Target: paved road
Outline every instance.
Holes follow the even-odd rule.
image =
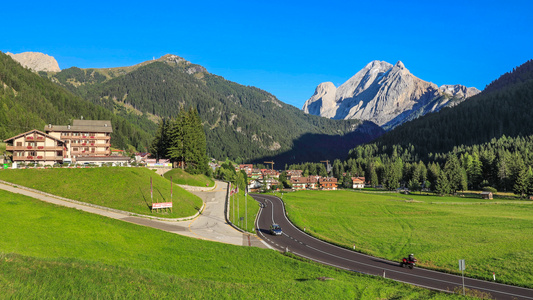
[[[132,216],[127,213],[89,205],[76,201],[63,198],[20,186],[16,187],[8,183],[0,183],[0,189],[15,193],[21,194],[47,202],[62,206],[69,207],[104,216],[144,226],[156,228],[161,230],[199,239],[214,241],[242,246],[253,246],[257,247],[268,248],[266,244],[256,236],[240,232],[229,225],[226,221],[224,215],[224,207],[227,190],[227,183],[218,180],[215,187],[205,191],[198,191],[198,188],[191,187],[191,192],[200,197],[204,202],[205,206],[203,212],[192,220],[179,221],[175,220],[171,221],[149,219],[145,217]]]
[[[278,197],[265,195],[253,195],[254,198],[262,204],[256,224],[258,235],[274,248],[280,251],[288,250],[297,255],[329,265],[357,272],[379,276],[431,289],[445,291],[452,291],[458,288],[462,289],[462,277],[458,276],[419,268],[411,269],[399,267],[398,262],[389,261],[365,255],[318,240],[296,228],[286,217],[283,202]],[[533,299],[533,290],[469,278],[465,278],[465,287],[491,294],[494,299]],[[283,236],[273,236],[269,234],[269,228],[272,223],[278,223],[283,228]]]

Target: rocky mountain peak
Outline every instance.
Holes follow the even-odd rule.
[[[51,72],[60,72],[61,70],[55,58],[46,54],[38,52],[25,52],[17,54],[12,53],[8,52],[6,54],[12,57],[15,61],[19,62],[22,66],[26,67],[36,72],[40,71]]]
[[[335,119],[358,119],[371,121],[386,129],[391,129],[405,122],[430,112],[439,111],[442,107],[455,105],[473,95],[478,94],[479,90],[459,85],[447,85],[440,88],[434,84],[420,79],[411,74],[400,60],[395,65],[382,61],[376,60],[371,62],[335,90],[332,83],[323,83],[318,86],[313,95],[304,105],[303,110],[307,113]]]
[[[403,63],[404,62],[398,61],[395,65],[395,67],[400,69],[404,69],[405,67]]]

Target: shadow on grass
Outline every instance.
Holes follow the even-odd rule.
[[[139,189],[141,196],[142,194],[143,201],[144,201],[147,208],[147,209],[151,211],[151,204],[148,203],[146,198],[140,186]]]

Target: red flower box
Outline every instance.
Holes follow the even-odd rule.
[[[27,159],[33,159],[33,156],[27,156]]]
[[[83,146],[87,145],[85,144],[87,143],[82,143]]]
[[[94,139],[96,137],[94,136],[89,137]]]
[[[30,136],[26,137],[28,139],[33,139],[33,137],[28,137]]]
[[[94,146],[94,143],[91,143],[91,146]]]
[[[36,148],[40,149],[44,149],[44,146],[39,146]]]
[[[37,159],[42,159],[44,157],[42,156],[37,156]]]
[[[27,146],[27,149],[32,149],[32,146]]]

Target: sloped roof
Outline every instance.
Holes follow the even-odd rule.
[[[52,136],[48,134],[43,132],[36,129],[34,129],[27,132],[23,133],[22,133],[18,135],[4,140],[4,142],[8,143],[7,142],[18,138],[24,136],[28,135],[32,133],[37,133],[51,139],[59,142],[63,143],[65,142]]]
[[[46,125],[44,129],[47,132],[56,131],[63,132],[100,132],[111,133],[113,132],[112,125],[110,120],[73,120],[73,124],[64,126],[65,125],[54,125],[50,124]]]

